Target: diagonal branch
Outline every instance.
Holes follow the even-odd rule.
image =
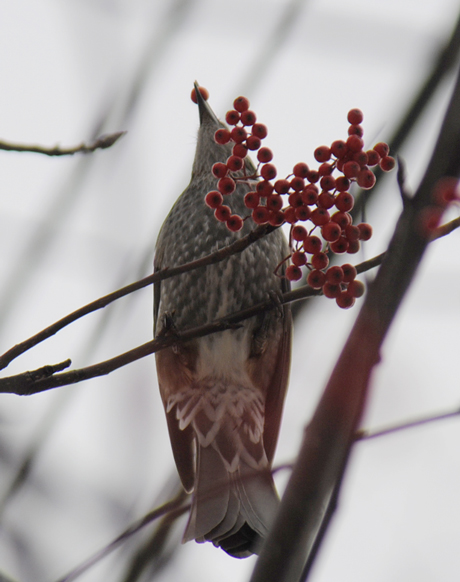
[[[118,299],[154,283],[195,269],[220,262],[234,254],[240,253],[253,243],[276,229],[269,225],[261,225],[248,234],[231,244],[195,261],[174,267],[164,269],[96,300],[76,310],[24,341],[18,344],[0,356],[0,370],[8,366],[15,358],[52,336],[65,327],[77,320],[95,311],[103,308]]]
[[[339,358],[312,419],[305,432],[299,455],[285,492],[279,513],[251,577],[251,582],[299,582],[307,579],[316,555],[334,512],[341,483],[365,403],[372,371],[380,359],[380,348],[413,278],[430,239],[424,227],[426,215],[434,209],[433,192],[436,183],[445,176],[457,177],[460,173],[460,74],[457,74],[456,84],[430,162],[414,198],[405,204],[384,261],[368,293],[354,326]]]
[[[46,366],[37,370],[8,377],[0,378],[0,393],[13,393],[19,395],[30,395],[58,387],[73,384],[96,377],[106,375],[119,368],[174,344],[189,341],[193,339],[235,327],[244,320],[266,311],[278,308],[280,304],[291,303],[311,297],[321,295],[321,290],[315,290],[307,285],[282,294],[275,302],[271,299],[204,325],[158,337],[144,344],[108,360],[83,368],[60,374],[56,374],[70,365],[70,360],[54,366]],[[69,315],[68,318],[101,302],[98,308],[103,307],[103,301],[116,295],[130,288],[129,292],[146,285],[145,280],[150,280],[156,275],[153,275],[107,296]],[[431,239],[445,236],[460,226],[460,218],[456,218],[450,222],[437,228]],[[356,266],[357,272],[362,273],[380,265],[387,254],[383,253]],[[38,336],[39,334],[8,351],[5,356],[9,354],[19,346],[23,346]],[[196,262],[185,265],[174,269],[188,268]],[[66,319],[43,330],[42,334]],[[171,275],[173,269],[158,274]],[[211,255],[201,260],[208,259]],[[224,250],[231,248],[227,246]]]

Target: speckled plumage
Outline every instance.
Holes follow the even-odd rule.
[[[215,334],[164,350],[156,354],[158,377],[176,463],[185,489],[193,492],[191,513],[184,540],[211,541],[235,557],[243,557],[254,553],[267,531],[278,505],[278,501],[270,472],[288,377],[291,326],[289,308],[284,308],[282,316],[276,309],[245,321],[240,328]],[[179,330],[204,324],[267,299],[270,292],[280,293],[288,288],[287,281],[274,273],[276,267],[288,254],[287,243],[279,229],[244,250],[220,263],[165,280],[155,286],[155,333],[162,331],[167,313]],[[203,196],[217,184],[210,170],[214,162],[224,162],[231,153],[231,145],[220,146],[213,141],[214,133],[221,125],[208,105],[200,97],[199,106],[201,123],[190,184],[174,205],[164,223],[158,238],[155,257],[155,270],[178,265],[200,258],[231,243],[251,230],[251,221],[246,221],[240,233],[232,233],[214,217],[214,212],[205,205]],[[229,200],[232,211],[244,216],[249,214],[242,201],[249,185],[240,184]]]

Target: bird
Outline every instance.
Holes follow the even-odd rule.
[[[233,557],[244,558],[258,553],[274,519],[280,503],[271,472],[289,376],[292,322],[290,308],[278,301],[278,308],[263,312],[244,321],[239,326],[185,342],[177,342],[155,354],[158,381],[175,462],[184,490],[191,495],[191,509],[182,541],[211,542]],[[154,283],[154,336],[201,325],[279,295],[290,288],[284,275],[289,248],[281,229],[277,229],[240,252],[220,262]],[[216,116],[195,83],[200,122],[190,183],[173,205],[160,230],[155,249],[154,268],[156,272],[198,259],[228,245],[252,230],[251,221],[246,219],[240,232],[231,232],[204,203],[206,193],[216,188],[216,179],[210,171],[214,163],[226,161],[232,153],[232,144],[218,144],[213,140],[216,130],[225,126]],[[248,213],[243,197],[251,189],[248,183],[239,181],[230,199],[233,211],[245,217]],[[244,159],[248,174],[254,175],[255,167],[248,157]]]

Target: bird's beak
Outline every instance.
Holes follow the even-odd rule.
[[[197,103],[199,108],[200,124],[204,124],[203,123],[205,119],[212,120],[216,124],[220,126],[220,122],[206,100],[202,96],[199,90],[199,84],[195,80],[194,85],[196,93]]]

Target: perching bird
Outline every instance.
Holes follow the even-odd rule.
[[[271,467],[278,436],[290,365],[291,319],[289,307],[284,306],[246,320],[238,327],[170,347],[156,353],[157,373],[176,465],[185,490],[192,493],[191,511],[183,540],[210,541],[234,557],[242,558],[255,553],[268,532],[279,503],[271,473]],[[154,296],[155,335],[164,332],[171,324],[179,331],[203,324],[266,300],[274,293],[278,294],[289,289],[289,282],[283,277],[284,267],[275,270],[290,252],[282,232],[278,229],[250,246],[244,251],[216,264],[155,283]],[[225,162],[231,154],[231,144],[219,145],[214,142],[214,132],[224,126],[201,95],[195,82],[200,118],[200,125],[190,184],[174,204],[162,227],[157,241],[154,265],[156,271],[195,260],[229,244],[250,231],[254,225],[247,219],[241,232],[234,233],[215,218],[214,211],[205,205],[204,198],[207,192],[216,188],[216,180],[210,171],[215,162]],[[245,217],[249,212],[242,201],[250,186],[239,183],[227,202],[235,212]],[[247,159],[249,174],[254,173],[254,165]]]

